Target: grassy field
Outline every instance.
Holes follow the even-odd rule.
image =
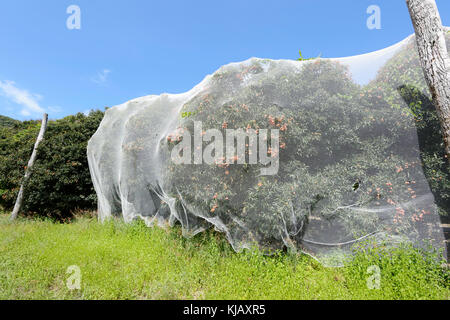
[[[214,232],[206,232],[191,239],[185,239],[181,237],[179,228],[165,230],[158,228],[147,228],[142,222],[129,225],[117,221],[100,224],[95,219],[81,218],[69,224],[56,224],[49,221],[25,220],[10,223],[5,215],[0,215],[0,299],[450,299],[450,275],[439,264],[432,262],[414,250],[399,250],[389,255],[359,254],[348,266],[341,268],[325,268],[308,256],[282,253],[274,257],[267,257],[255,252],[235,253],[221,235]],[[78,266],[81,271],[81,290],[71,290],[67,289],[66,282],[72,273],[66,273],[68,266]],[[380,289],[369,289],[367,285],[368,274],[367,270],[370,265],[377,265],[381,271]]]

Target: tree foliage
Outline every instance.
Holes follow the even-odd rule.
[[[94,209],[96,205],[96,195],[91,182],[86,153],[87,142],[97,129],[104,113],[100,111],[93,111],[87,116],[81,113],[58,120],[49,122],[45,138],[38,150],[38,157],[33,170],[31,179],[25,186],[25,197],[23,211],[27,214],[64,218],[70,216],[72,212],[78,209]],[[0,129],[0,205],[5,209],[11,209],[14,204],[23,176],[25,167],[32,151],[34,143],[40,127],[40,121],[28,121],[19,123],[10,128],[4,127]]]
[[[21,122],[19,121],[5,116],[1,116],[0,114],[0,128],[5,127],[14,127],[14,126],[19,124]]]

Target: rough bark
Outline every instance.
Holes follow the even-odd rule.
[[[435,0],[406,0],[407,4],[415,31],[418,50],[422,68],[424,72],[425,78],[432,95],[432,99],[437,111],[440,122],[445,145],[446,157],[450,161],[450,59],[447,50],[445,36],[446,31],[442,25],[442,23]]]
[[[31,176],[32,171],[31,171],[37,156],[37,150],[39,145],[43,139],[47,127],[48,115],[44,114],[41,125],[40,131],[36,141],[34,147],[31,157],[29,160],[28,165],[25,171],[25,175],[20,188],[19,192],[13,211],[11,215],[11,220],[15,220],[20,212],[22,206],[24,195],[24,186],[27,182]]]

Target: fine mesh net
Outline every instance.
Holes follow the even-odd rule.
[[[235,251],[256,246],[268,253],[286,247],[312,255],[328,266],[338,266],[357,245],[368,241],[388,245],[406,241],[418,246],[431,245],[438,249],[445,245],[440,225],[438,208],[423,166],[422,151],[429,146],[429,124],[424,118],[433,108],[418,59],[415,38],[411,36],[398,44],[383,50],[355,57],[301,61],[255,59],[226,65],[185,94],[149,96],[133,100],[108,110],[98,130],[88,144],[89,165],[98,200],[98,211],[101,221],[113,216],[121,217],[128,222],[140,217],[149,225],[171,226],[180,222],[184,236],[190,237],[210,227],[224,233]]]

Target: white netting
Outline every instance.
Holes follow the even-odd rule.
[[[149,226],[155,223],[162,225],[181,223],[185,236],[191,236],[213,226],[225,234],[235,251],[256,245],[265,250],[291,247],[312,255],[329,265],[339,265],[344,255],[359,241],[370,239],[380,242],[395,243],[406,240],[420,246],[428,238],[436,249],[444,245],[436,204],[423,169],[420,153],[425,146],[418,129],[418,116],[413,104],[429,105],[429,95],[417,57],[414,37],[410,37],[398,44],[380,51],[356,57],[302,61],[252,59],[222,67],[186,94],[143,97],[107,110],[99,129],[89,142],[88,151],[89,164],[99,203],[99,215],[102,220],[112,216],[121,216],[127,221],[142,217]]]

